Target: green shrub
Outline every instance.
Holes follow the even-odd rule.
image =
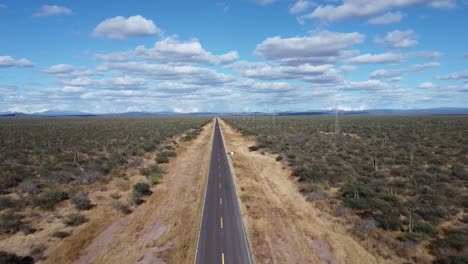
[[[69,213],[63,220],[64,224],[68,226],[78,226],[84,223],[86,223],[89,219],[85,216],[79,213]]]
[[[28,256],[18,256],[13,253],[6,252],[2,251],[0,251],[0,264],[32,264],[34,263],[34,259],[32,257]]]
[[[24,216],[14,211],[14,210],[9,209],[4,211],[0,214],[0,232],[5,233],[14,233],[20,230],[23,225],[22,219],[23,221]]]
[[[53,237],[60,238],[62,239],[67,237],[71,235],[71,233],[70,232],[62,231],[58,231],[54,232],[51,236]]]
[[[71,201],[78,210],[88,210],[92,208],[93,206],[89,198],[88,197],[87,193],[81,191],[75,194],[71,197]]]
[[[65,200],[69,198],[67,193],[63,191],[58,188],[51,188],[44,190],[44,191],[33,198],[33,202],[34,206],[40,207],[40,208],[49,210],[54,209],[55,206],[60,202]]]
[[[169,158],[163,153],[158,153],[155,159],[155,161],[159,164],[165,163],[169,163]]]
[[[151,193],[150,187],[148,183],[142,182],[137,182],[133,187],[134,192],[138,193],[142,195],[150,195]]]

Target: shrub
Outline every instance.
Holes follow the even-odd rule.
[[[9,208],[13,208],[17,206],[17,202],[13,200],[9,197],[5,196],[0,196],[0,210],[8,209]]]
[[[68,199],[68,194],[58,188],[49,188],[33,198],[33,202],[34,206],[41,207],[39,208],[50,210],[54,208],[56,204],[67,199]]]
[[[164,169],[162,167],[157,164],[154,164],[147,167],[140,169],[140,173],[145,176],[149,177],[153,175],[159,175],[164,173]]]
[[[92,208],[93,206],[89,198],[88,197],[87,193],[81,191],[75,194],[71,197],[71,201],[78,210],[88,210]]]
[[[147,195],[151,194],[151,192],[150,188],[148,184],[144,182],[137,182],[133,187],[134,192],[138,193],[142,195]]]
[[[132,213],[132,212],[128,205],[123,202],[119,201],[114,201],[113,206],[113,208],[125,214],[129,214]]]
[[[5,233],[14,233],[18,231],[19,231],[23,224],[22,221],[24,217],[24,216],[10,209],[5,211],[0,214],[0,232]]]
[[[276,161],[280,161],[283,160],[283,156],[280,155],[275,158]]]
[[[88,221],[88,218],[85,216],[79,213],[70,213],[72,214],[68,214],[63,220],[64,224],[68,226],[78,226]]]
[[[177,153],[175,151],[171,150],[166,150],[163,152],[165,156],[170,157],[176,157],[177,155]]]
[[[255,146],[252,146],[248,147],[249,151],[255,151],[259,150],[259,146],[253,145]]]
[[[28,256],[18,256],[13,253],[6,252],[2,251],[0,251],[0,263],[3,264],[32,264],[34,263],[34,259],[32,257]]]
[[[70,232],[62,231],[58,231],[54,232],[51,236],[53,237],[60,238],[62,239],[67,237],[71,235],[71,233]]]
[[[169,163],[169,158],[163,153],[158,153],[155,159],[155,161],[159,164],[165,163]]]

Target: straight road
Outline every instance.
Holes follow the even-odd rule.
[[[216,119],[211,158],[210,169],[206,187],[200,232],[198,240],[195,264],[252,264],[251,255],[244,229],[236,192],[229,164],[227,158],[227,154],[222,137],[217,117]]]

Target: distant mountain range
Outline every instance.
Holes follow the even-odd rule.
[[[0,112],[0,116],[7,117],[21,116],[28,117],[79,117],[106,116],[169,116],[173,115],[180,116],[192,116],[215,115],[272,115],[273,113],[261,112],[223,112],[225,113],[207,112],[179,113],[167,111],[157,112],[135,112],[113,113],[93,114],[84,112],[76,111],[49,110],[45,111],[28,114],[16,112]],[[468,114],[468,108],[455,108],[446,107],[442,108],[416,109],[374,109],[358,111],[348,111],[338,110],[339,114],[350,115],[463,115]],[[290,111],[274,113],[275,115],[282,116],[302,116],[325,115],[334,115],[337,110],[310,110],[308,111]]]

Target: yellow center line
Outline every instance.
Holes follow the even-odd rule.
[[[224,253],[222,253],[222,264],[226,263],[224,261]]]
[[[223,228],[223,219],[221,216],[220,220],[220,224],[222,230]]]

